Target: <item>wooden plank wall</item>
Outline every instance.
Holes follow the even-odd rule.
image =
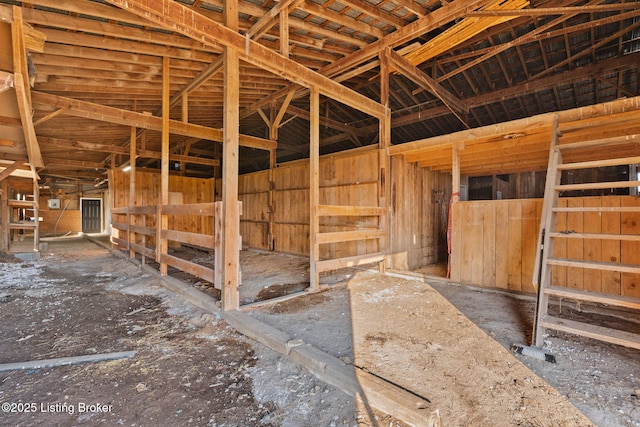
[[[214,202],[214,179],[206,179],[186,177],[172,174],[169,178],[169,191],[174,194],[175,200],[180,200],[178,193],[182,193],[182,203],[186,204],[210,202]],[[151,206],[158,204],[160,192],[160,174],[136,170],[136,206]],[[213,223],[212,218],[195,215],[182,215],[169,218],[169,228],[173,230],[207,234],[213,234]],[[129,173],[117,170],[113,173],[114,183],[113,207],[126,207],[129,203]],[[152,217],[145,225],[151,227],[156,226]],[[141,218],[137,218],[135,225],[142,225]]]
[[[40,223],[40,235],[44,237],[51,235],[61,235],[68,232],[77,233],[82,231],[81,212],[79,208],[78,198],[74,194],[73,198],[68,197],[60,198],[60,209],[49,209],[48,204],[49,197],[41,197],[39,200],[39,216],[43,219]],[[102,197],[101,194],[96,197]]]
[[[446,237],[448,218],[449,203],[451,195],[451,175],[420,168],[417,164],[409,163],[398,157],[391,157],[391,254],[390,258],[391,268],[406,270],[413,270],[423,266],[447,260],[447,242]]]
[[[281,252],[309,255],[309,160],[302,160],[279,165],[273,175],[274,250]],[[332,205],[367,206],[377,206],[378,152],[372,149],[356,150],[320,157],[320,203]],[[268,170],[244,175],[239,177],[239,187],[240,199],[243,203],[243,214],[241,218],[241,231],[244,243],[251,247],[268,250],[268,228],[269,216],[268,197],[269,191]],[[379,251],[375,240],[361,242],[348,242],[321,246],[320,258],[336,258]],[[371,229],[377,229],[377,218],[323,217],[320,223],[320,232]]]
[[[458,282],[532,293],[534,289],[531,283],[537,246],[537,238],[543,199],[515,199],[505,200],[460,202],[454,206],[453,215],[451,269],[451,279]],[[635,274],[562,267],[553,267],[552,272],[552,284],[572,288],[628,296],[640,297],[640,275]],[[609,261],[640,265],[640,242],[585,239],[555,239],[554,256],[584,260]],[[557,214],[557,231],[620,234],[640,234],[640,214],[628,212],[566,212]],[[596,196],[592,197],[560,198],[559,206],[579,207],[584,206],[639,206],[640,198],[633,196]]]

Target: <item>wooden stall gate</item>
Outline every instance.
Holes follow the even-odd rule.
[[[640,118],[640,111],[612,114],[600,120],[587,119],[559,122],[557,114],[554,122],[545,190],[544,203],[538,241],[541,249],[536,259],[533,282],[539,284],[535,326],[533,340],[535,346],[542,347],[544,340],[543,335],[546,329],[554,329],[633,348],[640,349],[640,335],[615,329],[548,315],[549,297],[572,299],[582,303],[587,302],[628,309],[640,310],[640,298],[592,291],[563,286],[556,276],[560,269],[571,270],[571,275],[587,275],[599,277],[610,272],[621,274],[623,280],[631,282],[633,288],[640,288],[640,232],[639,225],[640,203],[637,196],[627,198],[625,203],[615,207],[611,204],[589,205],[569,204],[565,207],[559,203],[560,192],[571,191],[640,187],[638,178],[615,182],[594,182],[578,184],[561,184],[561,171],[635,164],[640,163],[640,156],[635,125]],[[617,231],[597,229],[575,231],[569,223],[560,221],[559,213],[579,213],[583,215],[601,215],[606,212],[618,212],[629,217],[622,220]],[[608,242],[621,250],[603,260],[576,256],[572,248],[588,245],[595,241]],[[559,250],[562,246],[566,247],[566,253]]]

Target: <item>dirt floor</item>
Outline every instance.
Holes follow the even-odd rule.
[[[157,278],[145,273],[129,262],[113,257],[104,249],[84,239],[67,239],[49,243],[48,250],[39,261],[23,263],[4,255],[0,264],[0,321],[3,325],[0,340],[0,363],[5,363],[132,350],[137,352],[132,359],[41,369],[0,372],[0,401],[3,405],[0,421],[2,426],[79,425],[173,426],[354,426],[358,424],[354,399],[319,380],[285,358],[243,337],[214,316],[196,308],[164,290]]]
[[[0,425],[25,426],[37,425],[298,426],[403,426],[402,422],[376,412],[373,419],[359,411],[354,398],[312,376],[290,360],[240,335],[215,315],[196,308],[162,288],[158,277],[108,253],[105,249],[81,238],[52,240],[40,260],[23,264],[7,256],[0,257],[0,363],[131,350],[138,352],[132,359],[32,370],[0,372],[0,402],[4,403]],[[560,334],[547,336],[547,344],[559,361],[554,365],[524,357],[515,358],[508,350],[512,343],[525,341],[533,311],[532,301],[455,285],[433,279],[409,280],[344,269],[341,273],[321,278],[328,290],[254,308],[247,313],[356,367],[429,399],[425,414],[438,412],[445,426],[511,425],[534,426],[640,426],[640,352]],[[241,257],[244,283],[240,291],[245,304],[297,291],[308,279],[308,261],[303,257],[243,250]],[[197,288],[215,294],[209,284],[186,277]],[[83,404],[94,405],[91,411],[80,412]],[[206,253],[186,255],[210,260]],[[455,309],[441,294],[460,309]]]

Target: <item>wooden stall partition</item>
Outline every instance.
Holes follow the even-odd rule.
[[[274,251],[307,255],[309,254],[309,161],[297,161],[280,165],[274,172],[274,189],[273,198],[274,220],[273,244]]]
[[[111,209],[112,223],[116,243],[121,243],[129,240],[139,248],[153,248],[155,244],[155,234],[148,231],[156,227],[156,215],[151,208],[156,206],[159,201],[160,191],[160,174],[136,170],[135,206],[129,206],[129,186],[130,180],[129,173],[121,170],[114,170],[113,175],[113,205]],[[169,179],[170,200],[175,204],[195,204],[213,202],[215,180],[171,175]],[[213,235],[213,222],[206,216],[194,212],[184,215],[173,216],[169,218],[169,226],[171,230]],[[150,257],[150,252],[146,250],[136,251]]]
[[[273,246],[275,251],[305,255],[309,255],[309,160],[303,160],[280,164],[273,172]],[[377,181],[378,169],[378,152],[368,147],[320,157],[319,169],[320,204],[325,205],[352,206],[378,206]],[[269,179],[268,171],[264,171],[239,176],[240,199],[244,202],[244,212],[241,218],[241,227],[244,241],[250,247],[268,249],[269,195]],[[378,229],[378,216],[365,217],[334,215],[327,215],[320,218],[320,233]],[[364,239],[366,240],[323,244],[320,249],[320,257],[333,259],[378,251],[377,239]]]
[[[416,164],[405,162],[402,158],[391,157],[391,223],[390,266],[395,269],[406,270],[412,270],[447,259],[447,229],[449,205],[451,194],[451,175],[447,173],[436,172],[420,167]]]
[[[243,244],[249,247],[265,250],[269,249],[268,235],[269,231],[269,193],[270,189],[269,178],[269,170],[246,174],[239,176],[238,185],[239,199],[243,204],[243,214],[240,221],[240,233],[243,237]]]
[[[506,200],[457,202],[454,206],[452,234],[451,279],[463,283],[533,293],[532,278],[537,248],[537,234],[542,206],[542,199],[514,199]],[[602,233],[612,234],[640,235],[640,214],[634,212],[605,211],[591,212],[572,211],[557,213],[557,230],[567,238],[557,238],[554,247],[554,257],[579,260],[617,262],[624,264],[640,264],[640,240],[578,239],[571,236]],[[640,278],[638,274],[616,271],[601,271],[570,266],[557,266],[552,267],[551,284],[557,286],[623,296],[640,297]],[[559,207],[612,207],[639,206],[640,198],[633,196],[562,197],[559,201]]]
[[[351,155],[331,155],[322,157],[320,163],[320,175],[319,180],[320,192],[319,199],[321,205],[333,206],[370,207],[378,206],[378,151],[371,150]],[[351,215],[320,215],[320,233],[335,232],[378,230],[379,224],[377,215],[360,215],[355,213]],[[334,259],[379,252],[378,238],[372,239],[344,241],[320,246],[320,258]]]
[[[539,224],[542,199],[513,199],[489,201],[464,201],[454,204],[452,227],[452,250],[450,264],[452,280],[481,286],[501,288],[516,291],[533,292],[531,281],[534,265],[538,224]]]

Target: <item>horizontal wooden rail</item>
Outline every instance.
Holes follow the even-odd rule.
[[[32,209],[36,206],[36,202],[34,201],[19,200],[11,199],[13,200],[9,200],[9,206],[12,207]]]
[[[111,208],[111,214],[119,214],[117,215],[123,214],[127,214],[129,209],[127,206],[123,207]]]
[[[377,239],[386,237],[386,230],[372,229],[370,230],[366,230],[346,231],[336,232],[318,233],[316,239],[318,244],[323,244],[343,242],[357,240]]]
[[[137,206],[129,207],[129,213],[132,214],[156,214],[157,212],[157,206],[155,205],[148,205],[146,206]]]
[[[36,227],[36,223],[34,222],[11,222],[13,223],[9,223],[9,229],[35,229]]]
[[[169,230],[161,230],[161,237],[168,240],[174,241],[191,245],[195,245],[203,248],[210,249],[214,249],[215,243],[215,237],[212,235],[206,235],[197,233],[181,231]]]
[[[203,279],[211,283],[214,283],[214,270],[204,266],[167,254],[162,254],[160,259],[161,263],[164,263],[173,267],[177,268],[182,271],[192,275]]]
[[[156,227],[150,227],[135,225],[133,225],[133,224],[129,226],[129,231],[133,233],[149,236],[155,236],[156,231]]]
[[[553,212],[640,212],[640,206],[631,207],[613,206],[603,206],[599,207],[558,207],[553,209]]]
[[[146,257],[153,259],[155,259],[156,252],[154,248],[149,248],[145,246],[134,243],[130,243],[128,248]]]
[[[128,224],[126,223],[112,221],[111,224],[112,228],[125,231],[128,230]]]
[[[127,249],[129,248],[129,242],[126,240],[121,239],[116,237],[112,237],[112,242],[117,245],[121,246]]]
[[[385,213],[385,208],[381,207],[353,206],[331,205],[318,205],[316,209],[317,216],[383,216]]]
[[[327,260],[324,260],[316,262],[316,270],[319,272],[334,270],[343,268],[352,267],[368,264],[379,262],[383,260],[385,256],[385,254],[381,252],[377,253],[374,253]]]
[[[214,216],[214,203],[213,202],[209,203],[197,203],[193,204],[171,205],[162,205],[161,209],[163,214],[168,215],[195,215],[210,216]]]
[[[567,231],[569,232],[557,232],[549,233],[549,237],[560,238],[571,238],[590,239],[605,240],[628,241],[640,241],[640,235],[620,234],[587,233],[575,232]]]
[[[599,182],[576,184],[566,184],[554,186],[556,191],[563,191],[586,190],[598,189],[621,188],[640,187],[640,181],[614,181],[610,182]]]

